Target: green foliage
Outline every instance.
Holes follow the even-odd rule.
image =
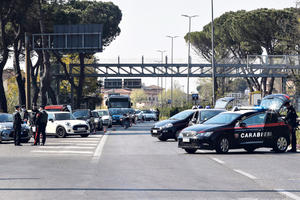
[[[147,97],[144,91],[145,90],[139,89],[135,89],[137,90],[133,90],[130,96],[132,102],[135,107],[137,103],[145,102],[147,99]]]
[[[8,113],[13,113],[15,109],[15,107],[14,106],[19,104],[18,85],[17,87],[16,78],[14,77],[12,77],[7,80],[7,89],[6,93],[7,101]]]

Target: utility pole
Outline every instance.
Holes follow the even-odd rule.
[[[163,86],[163,77],[161,77],[161,106],[163,102],[162,94],[163,96],[163,88],[162,90]],[[161,53],[161,64],[163,64],[163,56],[164,52],[167,52],[164,50],[156,50]]]
[[[31,73],[30,58],[29,41],[29,37],[27,33],[25,33],[25,64],[26,72],[25,70],[26,76],[26,108],[27,110],[31,109],[31,79],[30,81]]]
[[[213,89],[212,87],[213,93],[213,100],[212,104],[214,105],[216,100],[216,70],[215,66],[214,51],[214,25],[213,8],[213,0],[211,0],[211,13],[212,17],[211,26],[211,39],[212,55],[211,61],[212,65],[212,73]]]
[[[182,15],[183,17],[187,17],[189,20],[189,25],[188,40],[188,64],[187,68],[188,66],[187,79],[187,105],[189,102],[189,83],[190,67],[191,60],[190,57],[190,40],[191,24],[191,19],[194,17],[198,17],[198,15],[188,16],[190,15]]]

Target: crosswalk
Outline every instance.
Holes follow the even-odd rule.
[[[44,155],[60,155],[64,156],[64,155],[68,156],[71,155],[80,156],[78,155],[85,156],[93,156],[97,147],[101,140],[103,136],[104,135],[93,135],[86,138],[75,137],[57,138],[47,138],[46,145],[44,146],[37,146],[32,149],[30,153],[41,156]]]

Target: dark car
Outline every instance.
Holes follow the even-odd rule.
[[[0,113],[0,128],[1,140],[4,141],[10,141],[14,140],[14,136],[13,121],[13,115],[11,114],[4,113]],[[21,141],[22,143],[26,143],[29,142],[30,139],[32,134],[31,133],[29,126],[25,124],[22,124],[21,133]]]
[[[110,107],[109,112],[112,117],[112,124],[115,125],[122,125],[122,123],[124,119],[130,117],[127,114],[127,110],[122,108],[111,108]]]
[[[256,148],[265,147],[273,148],[277,152],[285,152],[290,142],[290,128],[280,115],[279,112],[285,103],[290,99],[285,95],[269,95],[263,99],[260,107],[250,109],[236,108],[235,111],[221,113],[199,125],[192,126],[182,130],[178,138],[178,147],[185,149],[186,152],[191,153],[195,153],[197,149],[201,149],[216,150],[217,153],[225,153],[229,151],[229,149],[236,149],[243,148],[249,152],[253,152]]]
[[[87,121],[89,124],[91,132],[96,131],[97,127],[97,122],[96,122],[94,117],[90,109],[78,109],[73,112],[73,115],[76,119],[83,120]]]
[[[153,137],[157,137],[160,141],[165,141],[172,138],[176,140],[179,135],[179,132],[183,129],[187,127],[193,115],[197,110],[186,110],[177,114],[166,120],[161,121],[154,124],[154,125],[151,129],[151,134]]]

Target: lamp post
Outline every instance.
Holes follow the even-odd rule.
[[[167,52],[164,50],[158,50],[156,51],[161,53],[161,64],[163,64],[163,56],[164,52]],[[161,88],[163,88],[163,77],[161,77]],[[161,105],[163,101],[162,97],[162,93],[163,93],[161,89]]]
[[[190,40],[191,24],[191,19],[194,17],[198,17],[198,15],[191,15],[193,16],[186,15],[182,15],[183,17],[187,17],[189,20],[189,25],[188,40],[188,66],[187,81],[187,103],[189,103],[189,82],[190,66],[190,59],[191,61],[190,56]]]
[[[171,67],[172,65],[171,70],[171,75],[172,73],[171,78],[171,107],[173,104],[173,75],[172,77],[173,73],[173,42],[174,38],[180,37],[178,36],[172,36],[168,35],[165,37],[171,38]]]
[[[212,73],[213,89],[212,87],[213,93],[213,97],[212,101],[213,100],[212,104],[214,105],[216,100],[216,70],[215,66],[214,51],[214,25],[213,8],[213,0],[211,0],[211,13],[212,17],[211,26],[211,42],[212,56],[211,60],[212,66]]]

